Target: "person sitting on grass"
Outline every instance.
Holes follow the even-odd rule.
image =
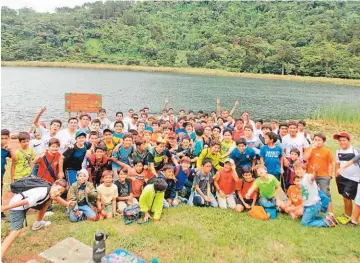
[[[243,178],[238,180],[236,184],[236,200],[235,198],[236,204],[235,211],[240,212],[244,211],[245,210],[249,210],[256,205],[256,203],[258,196],[258,191],[256,190],[251,194],[249,199],[245,197],[248,191],[253,185],[255,181],[254,177],[253,176],[252,170],[250,166],[243,166],[242,169]]]
[[[295,176],[294,183],[294,185],[292,185],[288,188],[287,193],[288,200],[286,201],[281,201],[280,205],[280,209],[282,209],[285,213],[290,214],[293,220],[295,220],[303,215],[302,194],[301,188],[300,185],[300,178],[299,176]]]
[[[316,174],[309,174],[306,173],[302,163],[299,161],[294,164],[295,174],[301,178],[300,184],[302,191],[303,206],[304,206],[302,219],[300,223],[304,226],[313,227],[334,227],[337,223],[333,215],[329,214],[325,217],[326,218],[318,216],[322,208],[321,197],[320,199],[318,187],[316,183]],[[316,167],[314,167],[314,172],[316,173]]]
[[[192,168],[190,168],[191,164],[191,160],[189,157],[185,156],[180,161],[180,165],[176,165],[175,167],[176,187],[175,192],[176,190],[176,200],[183,200],[189,196],[191,192],[192,183],[193,181],[193,177],[190,178],[190,175],[194,174],[196,170]],[[192,178],[191,182],[189,179],[191,179]]]
[[[116,199],[118,196],[118,191],[117,187],[113,182],[113,171],[107,170],[103,172],[102,178],[103,182],[97,189],[98,193],[97,202],[97,208],[100,213],[99,219],[101,220],[107,218],[111,218],[117,215],[116,210]]]
[[[70,202],[74,202],[75,206],[70,211],[69,217],[71,222],[78,222],[87,219],[91,221],[97,221],[97,216],[93,208],[93,204],[95,204],[98,194],[92,183],[88,181],[89,177],[88,170],[83,169],[78,172],[76,176],[77,180],[76,182],[72,184],[69,190]]]
[[[20,148],[16,150],[14,155],[12,155],[11,178],[11,182],[13,182],[31,174],[32,173],[32,169],[34,165],[35,153],[33,149],[29,147],[30,137],[30,135],[26,132],[20,132],[18,136],[18,139],[20,143]]]
[[[272,175],[267,173],[266,167],[260,164],[257,169],[257,175],[259,176],[255,181],[253,185],[249,190],[246,195],[246,199],[250,199],[251,195],[255,190],[259,189],[259,204],[265,207],[270,207],[268,206],[274,205],[279,206],[281,200],[282,190],[279,182],[276,177]]]
[[[216,193],[218,202],[220,208],[224,209],[228,208],[235,209],[236,205],[234,196],[235,186],[236,183],[239,179],[235,168],[236,168],[234,161],[229,158],[224,161],[224,168],[217,172],[215,176],[214,183],[216,189]]]
[[[218,205],[210,189],[210,181],[211,171],[213,167],[212,164],[212,160],[208,158],[207,158],[202,161],[201,169],[196,173],[193,184],[194,188],[193,192],[191,194],[188,203],[189,205],[202,206],[209,205],[212,207],[217,207]],[[218,149],[217,149],[219,152],[220,148],[218,144],[217,144]]]
[[[117,186],[118,192],[118,197],[116,197],[117,205],[117,211],[121,216],[123,213],[123,211],[127,206],[138,203],[137,200],[133,197],[131,181],[128,178],[128,169],[125,167],[120,170],[119,175],[119,179],[113,183]]]
[[[140,210],[144,215],[144,222],[148,222],[152,218],[151,213],[153,216],[154,223],[158,222],[161,217],[163,207],[163,203],[165,191],[168,186],[165,180],[161,178],[156,178],[153,184],[149,184],[144,188],[139,201]]]
[[[47,187],[38,187],[25,191],[20,194],[15,194],[10,201],[8,205],[1,205],[1,213],[10,210],[10,233],[3,241],[1,245],[1,258],[4,259],[4,255],[20,233],[26,221],[26,214],[30,208],[33,208],[39,210],[35,221],[32,226],[32,230],[36,231],[51,224],[51,221],[43,221],[44,215],[52,200],[56,201],[60,204],[67,207],[71,207],[75,204],[71,202],[67,202],[59,196],[67,189],[67,182],[63,179],[59,179],[54,182],[49,191]]]

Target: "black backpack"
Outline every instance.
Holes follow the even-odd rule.
[[[23,200],[25,197],[22,192],[35,188],[44,187],[47,187],[47,193],[46,197],[41,200],[38,201],[36,205],[42,204],[43,203],[51,197],[49,195],[51,187],[51,184],[38,177],[36,177],[28,176],[13,182],[10,186],[11,192],[15,194],[19,194],[23,196]]]

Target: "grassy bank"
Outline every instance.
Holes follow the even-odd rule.
[[[199,68],[184,68],[162,67],[153,67],[129,65],[98,64],[79,63],[63,62],[52,62],[30,61],[1,61],[1,66],[26,67],[47,67],[70,68],[81,68],[94,69],[115,70],[132,71],[153,72],[175,73],[186,74],[196,74],[200,75],[223,76],[266,79],[279,80],[306,82],[313,82],[333,84],[344,85],[360,86],[360,80],[352,79],[329,78],[286,75],[264,74],[242,73],[230,72],[223,70]]]
[[[254,220],[244,213],[239,214],[232,211],[208,208],[199,208],[184,206],[177,208],[165,209],[162,219],[159,224],[134,225],[125,226],[121,218],[97,222],[70,223],[62,207],[55,205],[55,215],[51,219],[53,223],[49,228],[35,232],[31,231],[29,227],[24,230],[20,237],[11,248],[3,262],[10,263],[26,262],[56,243],[70,236],[75,238],[91,247],[93,240],[93,235],[96,231],[103,230],[111,234],[107,242],[107,253],[117,248],[124,248],[150,262],[152,258],[158,258],[161,263],[182,262],[284,262],[288,263],[315,262],[343,262],[354,263],[360,261],[360,249],[359,245],[360,227],[352,228],[341,226],[331,229],[313,229],[302,227],[299,222],[294,222],[287,216],[281,215],[275,220],[264,222]],[[338,147],[337,143],[331,139],[331,135],[338,130],[351,130],[353,135],[353,144],[360,148],[360,123],[335,125],[330,124],[326,121],[308,120],[308,132],[322,131],[326,133],[328,138],[326,143],[333,153]],[[334,180],[331,185],[335,213],[339,215],[343,212],[343,205],[342,198],[338,195]],[[9,228],[9,222],[2,222],[2,238],[6,235]],[[9,173],[5,177],[5,189],[9,190]],[[28,221],[30,226],[34,220],[34,215],[30,215]]]
[[[360,123],[360,103],[358,104],[341,104],[327,105],[319,108],[312,114],[311,118],[315,120],[322,120],[327,121],[331,123],[338,124],[356,124]]]

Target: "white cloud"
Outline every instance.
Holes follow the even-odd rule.
[[[73,7],[77,5],[81,5],[87,2],[95,2],[99,0],[2,0],[1,2],[1,6],[7,6],[13,9],[18,9],[24,7],[30,7],[39,12],[52,12],[54,11],[56,7],[62,7],[64,6]]]

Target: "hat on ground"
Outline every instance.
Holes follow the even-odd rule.
[[[344,137],[348,139],[349,141],[350,139],[350,134],[346,132],[340,132],[333,135],[333,137],[334,140],[339,140],[339,138]]]
[[[86,177],[86,181],[88,181],[89,175],[87,170],[85,169],[81,169],[81,170],[77,172],[76,177],[77,179],[79,175],[80,174],[84,174]]]
[[[86,133],[83,131],[79,130],[77,131],[76,131],[75,135],[75,139],[80,136],[85,136],[86,138]]]

